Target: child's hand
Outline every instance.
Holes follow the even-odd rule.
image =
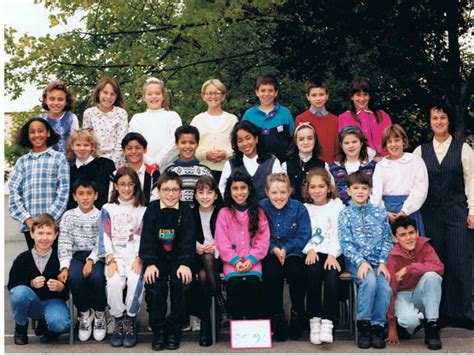
[[[469,230],[470,229],[474,229],[474,215],[468,215],[467,220]]]
[[[66,267],[64,267],[61,271],[57,278],[59,278],[57,279],[65,284],[68,278],[68,268]]]
[[[341,267],[337,260],[334,256],[330,255],[329,254],[324,265],[324,269],[327,270],[331,270],[331,268],[340,272],[341,271]]]
[[[306,257],[305,262],[306,265],[312,265],[319,261],[319,257],[317,253],[313,250],[309,250]]]
[[[389,325],[388,336],[388,337],[384,340],[390,344],[400,344],[400,342],[398,336],[397,329],[396,325]]]
[[[390,223],[393,223],[398,216],[398,214],[396,213],[391,212],[387,212],[387,215]]]
[[[359,266],[357,275],[358,279],[363,280],[365,279],[369,270],[373,270],[372,266],[366,262],[364,262]]]
[[[32,230],[31,229],[33,223],[33,219],[32,218],[28,218],[25,222],[26,226],[27,226],[28,230]]]
[[[110,278],[114,275],[115,272],[118,272],[118,267],[116,262],[115,260],[111,262],[110,262],[108,266],[107,267],[107,277]]]
[[[406,273],[406,267],[404,267],[401,269],[395,274],[396,278],[397,281],[400,282],[402,281],[404,276]]]
[[[64,285],[61,281],[53,279],[49,279],[47,282],[48,289],[53,292],[59,292],[63,291],[65,286]]]
[[[141,259],[137,256],[134,261],[131,268],[136,274],[140,274],[142,270],[142,263]]]
[[[36,289],[42,288],[45,284],[46,279],[45,278],[44,276],[39,276],[35,278],[34,278],[30,283],[33,288],[38,288]]]
[[[235,268],[238,273],[242,273],[243,272],[242,270],[244,266],[242,265],[244,265],[242,261],[238,261],[235,265]]]
[[[380,262],[377,274],[377,276],[381,274],[382,273],[389,282],[390,280],[390,273],[387,268],[385,264]]]
[[[196,246],[196,251],[198,255],[203,255],[205,252],[205,246],[199,243]]]
[[[283,265],[285,261],[286,253],[284,249],[275,247],[272,251],[273,253],[277,258],[281,265]]]
[[[155,266],[157,265],[149,265],[146,269],[144,275],[144,280],[146,284],[151,284],[155,282],[155,281],[159,276],[159,269]]]
[[[253,266],[253,264],[250,260],[246,260],[243,262],[242,271],[240,272],[245,273],[247,272],[250,271]]]
[[[177,270],[177,275],[178,279],[182,279],[180,280],[185,284],[190,284],[192,281],[192,273],[189,267],[185,266],[186,265],[181,265]]]
[[[83,275],[84,278],[88,278],[90,275],[91,274],[94,263],[92,259],[87,259],[87,260],[84,266],[82,271]]]
[[[205,247],[205,253],[212,254],[214,254],[215,250],[215,246],[212,244],[207,245],[203,246]]]

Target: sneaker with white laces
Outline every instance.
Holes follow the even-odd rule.
[[[80,315],[78,319],[79,321],[79,326],[78,337],[80,341],[87,341],[90,337],[92,333],[92,323],[94,319],[94,314],[92,310],[88,310],[87,312],[80,312]]]
[[[322,344],[321,339],[320,341],[321,323],[321,318],[317,317],[314,317],[310,319],[310,342],[313,344],[318,345]]]
[[[95,311],[95,317],[93,331],[93,336],[96,341],[101,341],[105,339],[107,332],[107,324],[105,312],[103,312]]]
[[[332,321],[327,319],[323,319],[321,322],[320,341],[324,343],[333,343],[333,325]]]

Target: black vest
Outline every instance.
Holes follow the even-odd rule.
[[[310,169],[320,167],[325,168],[325,162],[314,156],[308,161],[306,163],[302,161],[298,155],[291,155],[286,162],[287,166],[287,174],[290,180],[291,186],[293,187],[293,191],[292,198],[304,203],[301,190],[307,174]]]

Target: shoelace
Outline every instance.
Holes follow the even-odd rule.
[[[105,317],[101,317],[103,318],[95,318],[95,328],[98,329],[105,329],[106,327],[106,321]]]
[[[134,335],[134,329],[133,324],[131,320],[124,320],[123,326],[124,330],[124,334],[127,335]]]
[[[113,335],[117,336],[118,335],[122,335],[123,333],[124,328],[123,326],[123,322],[121,321],[119,322],[117,322],[119,323],[115,325],[115,329],[114,330]]]
[[[89,318],[84,317],[80,317],[79,320],[79,329],[82,330],[86,330],[88,331],[90,327],[90,324],[87,324],[87,319]]]

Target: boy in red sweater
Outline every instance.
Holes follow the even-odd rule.
[[[425,319],[424,325],[425,329],[425,343],[430,350],[439,350],[442,346],[440,338],[438,321],[441,296],[441,286],[444,267],[433,248],[429,243],[429,238],[420,237],[414,219],[404,216],[395,220],[391,227],[395,245],[388,257],[387,266],[391,276],[390,283],[393,292],[387,316],[389,327],[389,331],[387,341],[392,344],[398,344],[399,340],[397,328],[397,322],[400,327],[404,328],[410,336],[420,324],[421,320]]]
[[[309,122],[316,130],[318,140],[322,148],[322,152],[319,158],[329,164],[330,164],[337,160],[338,144],[338,126],[339,122],[337,116],[327,111],[325,106],[329,98],[329,87],[327,82],[323,79],[318,79],[306,82],[306,96],[311,105],[309,109],[296,117],[295,123],[295,127],[304,122]]]

